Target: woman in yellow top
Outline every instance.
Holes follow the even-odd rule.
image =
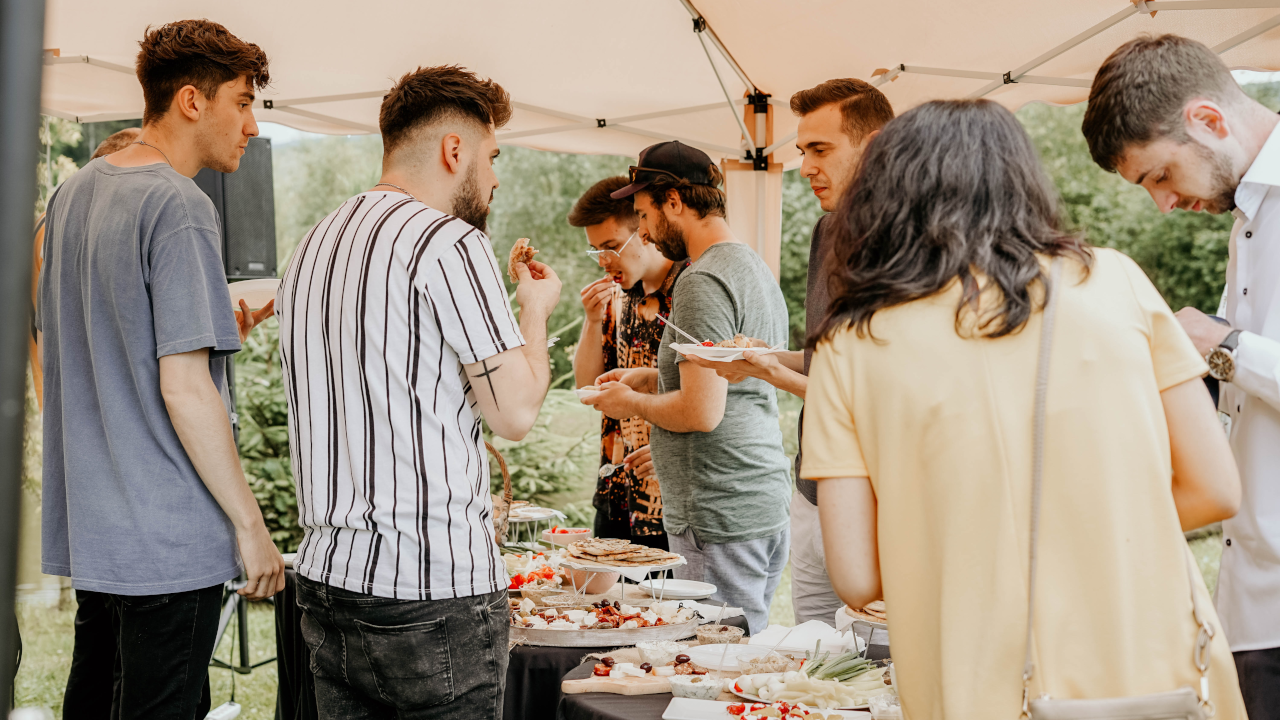
[[[816,340],[804,429],[804,476],[817,480],[828,569],[838,595],[855,608],[884,596],[903,709],[909,719],[1015,719],[1020,713],[1027,614],[1033,399],[1042,310],[1050,258],[1063,258],[1048,392],[1031,697],[1115,698],[1200,686],[1192,655],[1198,627],[1192,617],[1183,531],[1234,515],[1241,498],[1237,470],[1201,377],[1206,366],[1149,280],[1129,258],[1112,250],[1093,248],[1064,231],[1056,196],[1024,131],[1010,112],[990,101],[948,101],[922,105],[891,122],[871,144],[840,212],[842,233],[829,260],[832,303]],[[1209,681],[1219,720],[1245,719],[1231,655],[1220,631],[1212,642]],[[1212,626],[1220,625],[1199,575],[1191,581]]]

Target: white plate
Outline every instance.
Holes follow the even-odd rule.
[[[733,716],[728,714],[727,709],[731,703],[718,701],[673,697],[662,716],[662,720],[730,720]],[[834,714],[846,718],[864,720],[870,716],[865,712],[833,710],[819,711],[828,715]]]
[[[648,591],[650,595],[656,598],[660,596],[665,600],[697,600],[711,597],[717,590],[716,586],[706,583],[696,581],[667,578],[665,581],[661,579],[647,579],[638,585],[643,589]]]
[[[282,555],[286,568],[293,568],[297,553],[283,553]]]
[[[769,652],[769,648],[740,644],[712,644],[695,646],[682,651],[689,656],[693,662],[710,670],[739,672],[737,661],[738,657],[751,658],[762,656]],[[725,660],[721,665],[722,656]]]
[[[783,676],[786,673],[761,673],[761,674],[741,676],[728,684],[727,689],[734,694],[745,699],[755,702],[760,702],[765,703],[769,702],[755,695],[751,695],[741,692],[736,689],[736,683],[744,677],[763,678],[768,678],[770,679]],[[870,705],[864,704],[845,708],[841,708],[841,710],[866,710]]]
[[[742,359],[744,350],[749,349],[760,354],[769,354],[783,351],[780,349],[776,350],[769,348],[736,348],[714,347],[683,343],[671,343],[670,348],[683,355],[694,355],[707,360],[721,362],[727,362]]]
[[[521,509],[512,510],[509,516],[509,520],[518,521],[529,521],[547,519],[557,515],[555,510],[544,508],[526,506]]]
[[[234,310],[239,308],[239,301],[243,298],[251,310],[256,310],[262,308],[270,301],[275,299],[282,280],[273,278],[251,280],[234,282],[229,284],[229,290]]]
[[[585,401],[586,399],[599,393],[600,389],[595,386],[587,386],[575,389],[575,392],[580,400],[581,401]]]

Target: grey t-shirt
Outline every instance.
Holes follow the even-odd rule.
[[[728,386],[724,418],[713,432],[675,433],[653,426],[650,442],[664,505],[664,525],[668,533],[679,534],[692,527],[703,542],[728,543],[770,536],[787,528],[791,481],[787,458],[783,450],[775,388],[762,380],[750,379]],[[715,244],[679,276],[673,295],[673,323],[698,338],[719,342],[740,333],[775,344],[787,340],[787,310],[780,288],[762,258],[741,242]],[[670,392],[680,388],[679,362],[684,361],[669,345],[686,340],[667,327],[658,356],[659,392]]]
[[[121,169],[99,158],[72,176],[56,193],[49,208],[36,323],[43,332],[44,406],[42,568],[45,573],[71,577],[77,589],[125,595],[148,595],[187,591],[217,585],[238,575],[240,566],[233,527],[199,477],[178,438],[160,392],[159,357],[210,347],[210,372],[220,391],[225,385],[225,358],[241,348],[221,258],[219,225],[213,205],[192,181],[163,164]]]

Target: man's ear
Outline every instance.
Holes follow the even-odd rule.
[[[867,133],[863,138],[859,145],[861,150],[865,150],[869,144],[881,131],[881,129],[877,129]]]
[[[681,214],[683,210],[683,202],[678,192],[673,189],[667,190],[663,205],[662,210],[668,211],[677,216]]]
[[[1187,133],[1193,138],[1204,139],[1211,137],[1218,140],[1226,139],[1231,133],[1223,109],[1216,103],[1208,99],[1198,98],[1188,103],[1184,109]]]
[[[441,143],[442,160],[450,173],[460,173],[463,169],[464,164],[461,157],[463,140],[459,134],[455,133],[448,133],[442,138]]]
[[[199,120],[202,110],[209,104],[203,93],[191,85],[184,85],[177,91],[171,104],[170,110],[191,121],[195,122]]]

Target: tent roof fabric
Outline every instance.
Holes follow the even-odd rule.
[[[124,0],[106,7],[91,0],[49,0],[45,46],[61,56],[47,52],[42,107],[47,114],[87,121],[141,117],[142,95],[130,68],[145,27],[190,17],[209,17],[267,50],[274,84],[260,95],[274,106],[255,108],[256,118],[308,131],[335,134],[375,132],[381,95],[398,76],[421,65],[459,64],[502,83],[517,104],[512,121],[499,134],[504,143],[564,152],[632,155],[660,139],[679,138],[724,158],[740,154],[742,132],[725,96],[740,99],[750,90],[728,60],[694,31],[693,15],[700,13],[751,82],[774,99],[774,138],[786,141],[797,122],[785,105],[792,93],[836,76],[876,80],[899,112],[927,100],[983,94],[1013,109],[1033,100],[1064,104],[1084,101],[1093,72],[1114,47],[1140,34],[1170,32],[1192,37],[1220,50],[1229,67],[1280,71],[1280,0],[1059,0],[1035,4],[1019,0],[919,0],[909,3],[875,3],[840,0],[538,0],[425,1],[363,6],[336,0],[219,0]],[[774,154],[774,161],[795,164],[798,151],[787,141]],[[1029,63],[1082,34],[1088,37],[1031,67]],[[643,116],[687,108],[698,111],[661,117]]]

